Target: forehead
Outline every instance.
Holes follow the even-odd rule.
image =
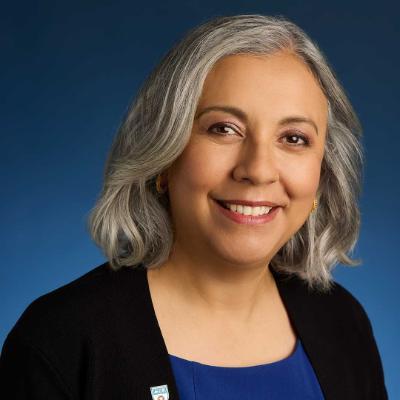
[[[287,113],[300,113],[316,119],[322,124],[326,121],[327,113],[327,101],[326,97],[314,76],[306,65],[296,56],[286,51],[269,55],[252,55],[244,54],[227,56],[218,61],[206,77],[199,103],[199,107],[220,104],[228,104],[244,108],[248,111],[261,112],[271,116],[276,113],[280,114]]]

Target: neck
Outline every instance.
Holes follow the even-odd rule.
[[[195,308],[197,312],[220,317],[234,317],[245,322],[249,320],[256,315],[257,306],[263,304],[270,299],[272,294],[276,292],[276,284],[267,262],[248,265],[236,265],[218,260],[218,263],[207,260],[197,261],[183,252],[175,248],[168,261],[160,269],[153,271],[165,285],[170,290],[185,304]]]

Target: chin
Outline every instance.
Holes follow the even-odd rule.
[[[267,264],[272,257],[272,251],[268,253],[265,249],[261,252],[259,246],[256,250],[246,249],[244,252],[241,248],[230,249],[232,250],[226,249],[222,252],[220,248],[217,252],[220,258],[224,260],[225,262],[240,266],[253,265],[263,264]]]

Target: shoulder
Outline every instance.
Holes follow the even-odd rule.
[[[314,323],[327,330],[333,330],[354,336],[364,336],[371,333],[371,324],[364,307],[358,299],[346,288],[336,281],[332,281],[331,290],[325,291],[309,288],[306,282],[295,275],[289,275],[277,272],[274,272],[278,288],[284,302],[293,318],[297,319],[299,323],[304,320]]]
[[[14,326],[9,335],[18,335],[36,346],[48,346],[52,341],[54,346],[75,338],[90,337],[97,329],[104,330],[104,325],[119,317],[115,310],[128,307],[137,308],[146,301],[144,269],[140,266],[136,267],[124,267],[117,271],[112,270],[107,262],[86,273],[80,277],[32,301],[22,314]]]
[[[340,323],[349,327],[353,330],[354,335],[365,337],[366,334],[370,334],[372,329],[370,320],[364,307],[358,298],[341,284],[334,280],[332,287],[332,290],[325,294],[318,294],[315,299],[321,301],[322,311],[329,311],[328,315],[332,315],[335,319],[336,323]]]
[[[91,391],[97,394],[97,388],[101,386],[105,391],[112,390],[109,382],[114,382],[121,392],[126,390],[121,382],[127,383],[132,376],[140,376],[143,368],[153,363],[158,356],[157,351],[162,347],[147,285],[146,271],[145,267],[124,267],[117,271],[112,270],[108,264],[103,264],[75,280],[34,300],[25,310],[5,340],[0,357],[0,375],[9,377],[12,382],[20,382],[31,390],[26,378],[34,375],[52,387],[44,389],[41,384],[32,390],[39,398],[62,398],[43,394],[45,390],[69,393],[71,398],[78,398],[80,393]]]
[[[310,289],[306,282],[297,276],[275,273],[278,288],[290,316],[300,330],[309,337],[314,339],[318,337],[329,338],[332,342],[340,344],[341,351],[345,350],[349,353],[358,353],[355,357],[359,356],[363,353],[361,358],[372,357],[375,361],[379,359],[377,347],[371,322],[363,305],[348,289],[336,281],[332,281],[332,285],[330,291],[322,291],[314,289]]]
[[[333,375],[336,368],[349,371],[343,377],[347,376],[356,381],[358,388],[365,388],[371,395],[364,398],[386,398],[384,378],[382,363],[370,320],[361,302],[347,289],[336,281],[332,282],[331,290],[325,292],[309,288],[306,282],[294,275],[275,273],[277,285],[288,312],[301,337],[306,349],[321,370],[331,369]]]
[[[360,300],[355,297],[349,290],[337,282],[335,281],[333,285],[332,296],[331,300],[333,300],[335,305],[337,302],[341,307],[343,311],[346,310],[349,315],[359,322],[369,322],[367,314]]]

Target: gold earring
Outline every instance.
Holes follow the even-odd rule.
[[[313,206],[311,212],[311,213],[314,212],[317,207],[318,203],[316,199],[315,198],[313,202]]]
[[[166,192],[166,188],[162,188],[161,183],[161,175],[160,173],[157,177],[156,182],[156,189],[158,193],[162,194]]]

